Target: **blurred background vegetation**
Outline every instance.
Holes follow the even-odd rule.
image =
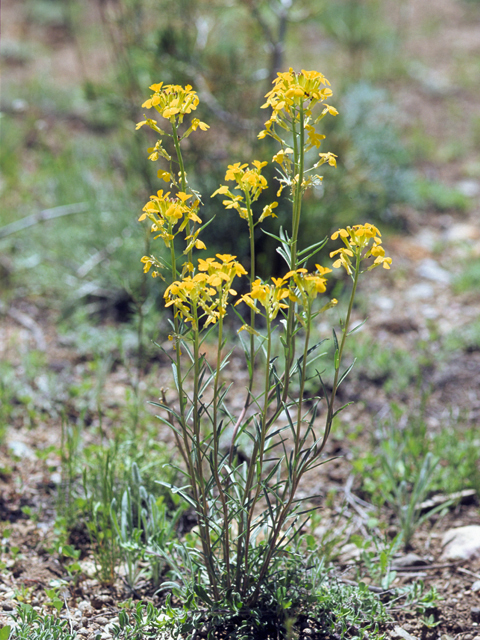
[[[424,168],[434,161],[448,162],[459,153],[450,137],[440,147],[428,137],[417,117],[397,98],[407,91],[434,92],[443,100],[450,92],[417,58],[417,52],[409,50],[409,39],[417,29],[436,30],[431,15],[419,26],[409,0],[257,0],[177,0],[6,0],[2,5],[2,36],[0,46],[2,71],[0,173],[0,283],[3,300],[32,298],[61,314],[66,323],[101,321],[142,322],[148,308],[161,308],[161,287],[143,276],[139,261],[149,242],[137,217],[149,195],[162,186],[156,178],[157,165],[148,161],[146,150],[152,139],[144,128],[135,134],[135,123],[143,118],[141,106],[153,82],[191,83],[201,96],[201,118],[211,124],[209,133],[190,136],[185,152],[191,184],[203,194],[207,217],[216,216],[215,224],[208,227],[206,241],[210,252],[231,252],[242,258],[247,249],[247,233],[235,213],[223,210],[220,197],[210,201],[210,195],[222,180],[227,164],[252,158],[271,159],[273,148],[256,138],[266,114],[258,109],[277,72],[288,67],[320,69],[331,81],[339,117],[327,120],[323,150],[339,154],[338,169],[325,169],[324,189],[309,194],[305,207],[304,238],[322,237],[339,224],[369,221],[382,223],[382,227],[408,230],[413,210],[464,211],[468,206],[468,196]],[[259,231],[257,239],[261,275],[282,268],[266,236]],[[478,20],[479,2],[457,0]],[[289,208],[286,199],[278,209],[281,224],[288,225]],[[264,199],[271,201],[276,188],[274,184]],[[471,83],[471,72],[466,69],[463,81]]]

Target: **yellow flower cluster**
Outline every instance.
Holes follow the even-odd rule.
[[[256,304],[257,300],[264,308],[269,321],[274,320],[281,309],[287,309],[289,305],[282,301],[290,297],[291,293],[290,289],[283,286],[286,282],[284,278],[272,278],[273,284],[262,283],[261,279],[256,279],[252,284],[250,293],[242,295],[236,304],[244,302],[257,313],[261,313]],[[241,328],[248,328],[247,325]]]
[[[181,124],[185,115],[190,114],[196,109],[199,103],[199,99],[196,93],[189,84],[184,87],[177,85],[165,85],[161,82],[148,87],[154,92],[152,96],[142,104],[142,108],[155,108],[160,115],[171,122],[172,124],[177,123]],[[182,135],[182,139],[188,137],[192,131],[200,130],[205,131],[209,129],[209,125],[201,121],[197,118],[193,118],[187,131]],[[146,124],[160,135],[165,135],[164,131],[158,127],[157,121],[146,117],[144,121],[139,122],[136,126],[137,130]],[[160,155],[167,156],[160,144]],[[158,156],[153,158],[151,153],[150,159],[157,159]],[[156,149],[150,151],[155,155]]]
[[[258,138],[263,138],[268,135],[277,138],[272,129],[272,125],[277,122],[281,123],[286,119],[299,120],[302,109],[304,118],[310,117],[314,106],[318,103],[322,102],[332,95],[329,81],[320,72],[303,70],[299,73],[295,73],[291,67],[288,72],[278,73],[272,90],[266,94],[267,101],[261,108],[271,108],[273,112],[271,117],[265,124],[266,129],[259,134]],[[309,124],[311,128],[307,130],[309,148],[313,146],[319,147],[324,136],[315,133],[313,125]],[[332,106],[325,104],[322,112],[316,120],[315,125],[325,114],[337,115],[338,111]]]
[[[326,289],[326,274],[331,272],[331,269],[325,268],[317,264],[315,273],[310,273],[304,268],[290,271],[281,278],[272,278],[273,284],[267,284],[258,279],[252,283],[251,292],[242,296],[236,303],[244,302],[257,313],[261,313],[256,304],[257,300],[265,310],[267,319],[271,321],[275,319],[281,309],[287,309],[289,305],[285,303],[286,298],[296,303],[306,306],[309,300],[315,299],[318,293],[324,293]],[[334,298],[328,306],[333,306],[337,302]]]
[[[319,153],[320,159],[309,169],[304,170],[301,179],[301,185],[298,184],[298,151],[300,147],[302,155],[313,148],[319,149],[326,136],[317,132],[315,127],[326,114],[337,115],[338,111],[331,105],[323,104],[323,110],[315,118],[312,114],[312,109],[332,95],[328,80],[320,72],[303,70],[298,74],[291,69],[286,73],[278,73],[272,90],[266,94],[267,100],[262,108],[272,108],[272,115],[265,123],[265,129],[257,135],[260,140],[269,135],[281,145],[281,149],[274,155],[273,160],[281,166],[279,181],[281,185],[276,196],[280,195],[284,187],[288,186],[294,191],[300,186],[302,193],[309,187],[320,185],[323,179],[320,175],[307,175],[325,163],[336,166],[336,155],[332,153]],[[276,129],[277,125],[293,134],[295,150],[285,143],[282,132],[278,133]]]
[[[189,221],[193,223],[200,223],[202,222],[197,213],[200,201],[196,200],[191,205],[187,204],[188,200],[193,197],[192,194],[187,194],[183,192],[179,192],[176,197],[170,198],[170,191],[164,194],[163,190],[159,190],[156,195],[150,196],[150,200],[143,208],[143,212],[138,221],[142,221],[147,218],[152,221],[151,231],[158,234],[153,238],[155,239],[161,236],[168,248],[176,235],[184,230]],[[198,230],[187,237],[188,243],[185,254],[194,246],[198,249],[204,249],[206,248],[203,242],[197,239],[198,234]],[[174,229],[178,223],[178,228]]]
[[[144,265],[143,269],[144,273],[148,273],[152,267],[157,267],[152,273],[153,278],[159,277],[163,280],[164,278],[157,269],[161,269],[163,266],[159,261],[159,260],[152,255],[148,256],[142,256],[141,261]]]
[[[267,101],[261,108],[271,107],[276,112],[284,109],[288,112],[306,102],[310,108],[319,102],[324,100],[332,95],[329,81],[320,72],[303,70],[299,73],[295,73],[291,67],[288,72],[278,73],[277,78],[273,81],[274,86],[272,90],[266,94]],[[326,104],[326,108],[330,108]]]
[[[339,230],[333,233],[330,239],[335,240],[340,237],[345,246],[337,250],[330,253],[331,258],[338,255],[337,259],[333,264],[334,268],[344,267],[349,275],[353,274],[354,269],[351,259],[364,260],[371,257],[375,258],[373,264],[368,267],[368,271],[380,265],[389,270],[393,259],[385,256],[385,252],[382,246],[381,234],[375,226],[369,223],[363,225],[356,225]]]
[[[305,304],[307,298],[315,299],[318,293],[324,293],[326,290],[326,280],[325,275],[331,272],[331,269],[325,268],[318,264],[316,264],[316,273],[309,274],[307,269],[303,268],[288,272],[283,279],[292,278],[297,288],[297,292],[293,299],[299,303]]]
[[[239,214],[241,218],[248,219],[248,209],[244,206],[246,198],[250,204],[256,201],[264,190],[268,188],[267,180],[261,173],[262,168],[268,164],[267,162],[262,162],[254,160],[251,167],[247,164],[236,163],[228,166],[225,178],[226,181],[235,181],[237,185],[234,189],[242,191],[245,196],[234,195],[226,185],[222,185],[210,196],[213,197],[219,194],[227,196],[229,199],[222,200],[223,205],[228,209],[235,209]],[[265,206],[259,219],[259,223],[269,216],[276,217],[272,210],[278,206],[278,202],[274,202],[269,205]]]
[[[198,273],[193,276],[186,276],[180,281],[173,282],[165,291],[166,307],[174,305],[176,309],[176,315],[181,314],[186,322],[190,322],[195,326],[199,313],[207,317],[205,325],[215,323],[226,314],[229,296],[238,294],[232,287],[233,280],[247,273],[241,264],[235,260],[236,256],[225,254],[216,254],[217,260],[211,258],[198,260]]]
[[[282,149],[273,156],[272,161],[277,162],[289,175],[293,174],[293,164],[291,156],[293,155],[294,151],[290,148]],[[328,163],[331,166],[336,167],[336,159],[338,156],[330,152],[320,153],[320,160],[313,165],[312,170],[318,168],[324,164]],[[323,176],[316,174],[304,177],[301,187],[304,190],[313,185],[320,185],[323,180]],[[289,184],[296,184],[296,179],[294,178],[291,182],[284,177],[279,179],[278,179],[281,185],[277,192],[277,197],[280,196],[285,186]]]

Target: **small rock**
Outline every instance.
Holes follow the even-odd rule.
[[[480,233],[479,228],[473,225],[466,223],[459,223],[455,224],[448,228],[444,235],[445,240],[452,242],[463,242],[469,240],[473,240],[479,237]]]
[[[422,277],[428,280],[445,284],[449,284],[451,280],[451,275],[448,271],[444,269],[434,260],[430,258],[426,258],[421,262],[417,268],[417,273]]]
[[[34,452],[30,447],[23,442],[19,441],[8,441],[8,447],[13,454],[15,456],[19,458],[24,458],[32,460],[36,459]]]
[[[384,296],[380,296],[373,299],[374,304],[379,308],[384,311],[390,311],[392,310],[394,306],[394,302],[391,298]]]
[[[410,287],[407,293],[408,298],[413,299],[420,299],[420,300],[433,297],[434,295],[434,291],[433,287],[429,284],[425,282],[421,282],[415,284]]]
[[[339,557],[339,561],[343,564],[347,564],[351,562],[360,558],[362,551],[355,543],[349,543],[343,546],[343,550]]]
[[[392,563],[392,568],[400,568],[408,566],[423,566],[429,564],[418,555],[414,553],[409,553],[401,557],[394,559]]]
[[[99,610],[103,608],[105,603],[104,604],[104,600],[100,597],[94,596],[91,599],[91,605],[94,609]]]
[[[416,636],[414,636],[409,633],[404,629],[398,626],[396,626],[395,628],[394,626],[393,634],[394,636],[403,638],[405,640],[417,640]]]
[[[473,622],[480,622],[480,607],[472,607],[471,610],[471,618]]]
[[[21,113],[21,112],[25,112],[28,108],[28,103],[23,99],[19,98],[12,100],[12,107],[14,111]]]
[[[14,609],[14,607],[11,602],[5,601],[4,601],[1,606],[4,611],[13,611]]]
[[[94,621],[100,626],[102,626],[107,625],[109,621],[105,618],[103,617],[99,617]]]
[[[480,193],[480,184],[474,180],[470,180],[466,179],[466,180],[459,181],[456,185],[457,190],[461,192],[465,196],[471,198],[478,196]]]
[[[480,525],[467,525],[469,526],[460,527],[448,530],[443,537],[442,544],[444,548],[441,558],[442,561],[465,560],[470,560],[480,557]]]
[[[480,591],[480,580],[478,580],[474,582],[471,588],[472,592],[475,592],[473,593]]]

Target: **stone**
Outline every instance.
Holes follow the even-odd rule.
[[[415,553],[409,553],[399,558],[395,558],[392,563],[392,568],[396,569],[408,566],[424,566],[428,564],[426,560],[425,560]]]
[[[10,441],[7,446],[13,454],[15,456],[22,459],[26,459],[35,460],[36,458],[34,451],[27,445],[23,442],[19,441]]]
[[[480,580],[478,580],[474,582],[471,588],[472,592],[475,592],[473,593],[480,591]]]
[[[355,561],[359,559],[362,553],[362,549],[353,543],[349,543],[343,546],[342,552],[339,557],[340,563],[344,564],[348,564]]]
[[[469,525],[448,530],[443,537],[442,542],[443,551],[440,559],[441,561],[470,560],[480,557],[480,525]]]
[[[434,289],[429,283],[425,282],[420,282],[412,285],[409,289],[407,293],[407,297],[411,299],[417,299],[422,300],[434,297]]]
[[[384,311],[390,311],[392,310],[394,306],[394,302],[391,298],[384,296],[373,297],[373,304],[374,304],[380,309]]]
[[[471,224],[465,223],[459,223],[451,226],[444,234],[444,239],[449,242],[463,242],[476,239],[480,236],[480,232],[479,228]]]
[[[473,198],[480,195],[480,185],[477,180],[466,179],[458,182],[456,185],[457,190],[461,193],[466,197]]]
[[[472,622],[480,622],[480,607],[472,607],[471,610],[471,616]]]
[[[447,284],[451,283],[451,275],[448,271],[443,268],[434,260],[430,258],[426,258],[420,262],[417,268],[417,272],[421,277],[431,281],[436,282]]]
[[[417,640],[416,636],[414,636],[409,633],[404,629],[398,626],[395,626],[393,632],[393,636],[403,638],[403,640]]]

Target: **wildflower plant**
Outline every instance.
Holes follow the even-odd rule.
[[[317,170],[323,165],[337,166],[335,153],[322,152],[309,164],[312,149],[318,150],[325,136],[316,130],[324,116],[337,116],[337,110],[325,102],[333,95],[327,78],[315,71],[290,71],[278,74],[264,106],[271,113],[259,138],[272,137],[280,146],[272,161],[278,168],[278,198],[285,189],[292,213],[290,228],[272,235],[286,264],[284,275],[263,282],[256,274],[254,230],[281,205],[275,200],[260,210],[256,202],[269,185],[262,172],[267,162],[236,163],[228,166],[224,182],[211,197],[222,197],[227,212],[233,210],[246,222],[250,239],[249,271],[231,255],[220,254],[204,259],[197,252],[207,248],[199,236],[206,225],[202,220],[200,195],[190,187],[184,167],[181,144],[193,131],[207,131],[209,126],[192,116],[200,101],[191,86],[151,85],[152,95],[142,106],[157,112],[162,120],[147,118],[136,127],[148,125],[160,138],[149,151],[151,161],[161,160],[166,167],[158,170],[158,177],[168,183],[170,191],[159,190],[144,207],[140,220],[149,220],[154,238],[161,238],[168,249],[169,256],[143,256],[144,271],[166,279],[165,304],[173,309],[170,357],[178,400],[171,404],[164,394],[157,406],[163,410],[160,419],[171,427],[183,464],[184,486],[172,488],[194,507],[199,525],[191,542],[176,552],[183,559],[182,570],[169,549],[174,589],[191,584],[190,599],[211,612],[223,606],[236,611],[240,619],[246,618],[268,591],[274,574],[293,547],[308,511],[296,494],[303,476],[326,462],[324,452],[336,413],[336,391],[350,369],[342,370],[342,357],[359,275],[378,266],[390,268],[391,259],[385,256],[379,229],[368,223],[338,230],[331,238],[344,244],[331,252],[334,268],[344,268],[352,280],[351,294],[339,341],[334,329],[334,378],[329,390],[317,371],[319,395],[306,401],[306,384],[320,344],[312,344],[311,323],[338,303],[326,296],[330,268],[317,263],[312,271],[307,266],[328,240],[320,239],[307,247],[298,246],[304,192],[323,181]],[[225,377],[230,355],[226,350],[225,321],[230,312],[243,320],[239,335],[245,356],[248,375],[242,409],[236,415],[229,400],[229,388]],[[212,363],[204,353],[207,337],[216,341],[216,358]],[[176,157],[169,156],[162,143],[168,135],[172,140]],[[275,334],[279,334],[283,355],[277,359],[273,350]],[[237,454],[241,442],[249,442],[248,459]],[[242,285],[243,295],[236,294],[240,278],[251,283]],[[238,311],[246,304],[248,323]]]

